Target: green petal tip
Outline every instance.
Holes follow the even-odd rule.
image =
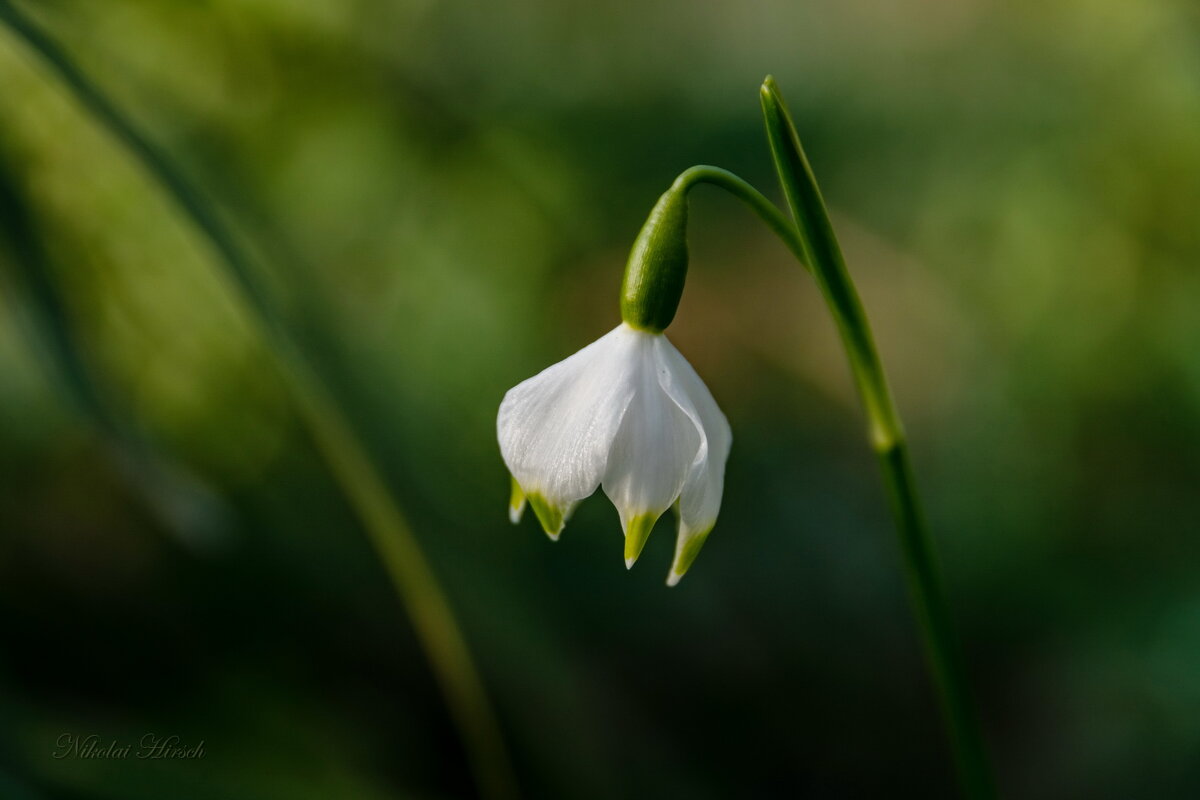
[[[702,532],[689,535],[680,545],[677,549],[674,561],[666,582],[668,587],[673,587],[677,585],[690,568],[698,555],[708,536],[711,529]]]
[[[554,541],[558,539],[565,524],[569,511],[551,503],[541,495],[536,493],[531,493],[526,496],[530,506],[534,512],[546,534]]]
[[[627,569],[631,568],[638,558],[659,515],[646,513],[633,516],[626,527],[624,554]]]
[[[515,478],[510,481],[512,486],[509,506],[509,519],[514,525],[519,523],[522,518],[524,510],[526,506],[526,496],[517,482]]]

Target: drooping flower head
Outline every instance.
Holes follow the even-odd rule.
[[[701,379],[662,332],[673,316],[682,290],[687,258],[684,230],[686,216],[683,193],[672,189],[660,199],[635,244],[626,273],[622,295],[622,324],[580,351],[509,390],[501,403],[497,424],[500,449],[514,482],[510,517],[519,522],[527,500],[550,538],[557,539],[575,506],[601,487],[617,508],[625,534],[625,560],[631,568],[656,521],[670,507],[678,516],[677,545],[667,584],[675,585],[690,566],[716,520],[722,497],[724,470],[732,439],[728,423]]]

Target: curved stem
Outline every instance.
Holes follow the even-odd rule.
[[[725,169],[708,165],[698,165],[689,168],[679,175],[674,182],[674,188],[686,190],[697,184],[705,183],[723,188],[746,203],[780,238],[800,261],[805,268],[809,268],[804,256],[803,247],[799,236],[792,224],[772,202],[750,184],[739,176]]]
[[[849,274],[814,176],[793,125],[772,78],[768,77],[760,92],[770,146],[784,193],[794,218],[804,260],[815,277],[841,335],[869,423],[871,440],[882,470],[904,560],[909,593],[922,634],[926,655],[941,703],[964,794],[971,798],[994,798],[995,790],[948,607],[943,594],[937,561],[919,503],[901,422],[888,386],[863,307]]]
[[[444,693],[449,710],[462,736],[482,794],[490,798],[516,797],[515,782],[500,729],[484,687],[448,601],[403,514],[352,427],[295,342],[295,338],[267,291],[259,284],[250,261],[214,209],[164,152],[136,127],[74,63],[54,40],[5,0],[0,0],[0,20],[49,64],[85,109],[123,143],[209,240],[249,315],[271,346],[279,368],[316,445],[364,527],[394,587],[413,622],[416,634]]]

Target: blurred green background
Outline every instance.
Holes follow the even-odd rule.
[[[635,569],[625,573],[617,513],[601,495],[583,504],[558,544],[506,518],[508,480],[494,437],[495,414],[504,390],[611,329],[625,253],[654,200],[687,165],[715,162],[778,197],[756,100],[765,73],[778,77],[829,203],[903,413],[1003,794],[1022,797],[1200,797],[1200,8],[1178,0],[912,1],[736,4],[254,0],[185,2],[48,0],[22,4],[210,195],[245,241],[312,357],[378,460],[450,595],[499,713],[524,794],[549,798],[953,796],[953,775],[901,580],[900,559],[843,355],[812,283],[751,213],[711,188],[692,194],[692,275],[671,337],[707,382],[735,430],[721,519],[694,569],[677,590],[663,588],[674,535],[664,520]],[[255,328],[190,221],[17,38],[0,29],[0,796],[7,798],[443,798],[476,793],[462,745],[403,608],[300,420]],[[205,743],[204,759],[166,763],[53,758],[62,733],[132,741],[149,732]]]

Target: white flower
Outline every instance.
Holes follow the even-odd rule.
[[[556,540],[575,506],[600,486],[618,509],[626,538],[626,565],[631,568],[658,517],[673,506],[679,517],[677,545],[667,584],[674,586],[690,566],[716,520],[722,497],[724,469],[731,443],[729,424],[696,372],[663,334],[643,331],[623,323],[597,341],[508,391],[501,404],[497,424],[500,449],[515,482],[510,517],[519,522],[527,498],[548,535]]]

